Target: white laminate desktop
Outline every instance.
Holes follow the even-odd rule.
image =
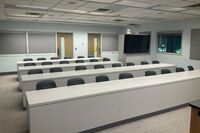
[[[108,76],[110,80],[115,80],[119,79],[119,74],[122,73],[131,73],[136,77],[144,76],[146,70],[152,70],[156,72],[158,74],[160,74],[161,69],[165,68],[169,69],[173,72],[175,72],[176,65],[169,64],[165,64],[161,63],[162,64],[154,64],[144,65],[128,66],[112,68],[96,69],[87,70],[79,71],[71,71],[55,73],[50,73],[31,75],[22,75],[21,77],[22,81],[20,82],[20,86],[22,91],[23,103],[24,107],[26,107],[26,105],[25,92],[28,91],[36,90],[36,85],[39,81],[51,79],[55,81],[58,88],[59,87],[65,86],[67,85],[67,81],[72,78],[83,78],[86,84],[87,83],[96,82],[95,79],[96,76],[101,75],[106,75]]]
[[[112,123],[150,113],[185,104],[200,98],[200,70],[194,70],[196,71],[191,71],[162,75],[158,75],[147,77],[141,77],[129,79],[119,80],[97,83],[91,83],[89,84],[58,88],[46,90],[25,92],[26,94],[28,105],[28,114],[30,130],[30,133],[52,133],[79,132]]]
[[[111,61],[104,62],[100,61],[102,62],[92,62],[80,63],[64,64],[47,65],[43,65],[35,66],[25,67],[23,66],[18,68],[18,75],[19,73],[18,77],[20,77],[22,75],[27,75],[29,70],[36,69],[40,69],[44,72],[42,73],[48,73],[50,72],[50,68],[58,67],[62,68],[63,71],[70,71],[75,70],[75,67],[78,66],[86,66],[87,69],[94,69],[94,66],[97,65],[104,65],[105,68],[110,67],[112,67],[112,64],[116,63],[120,63],[121,65],[121,62]]]
[[[47,60],[33,61],[18,61],[17,64],[17,68],[23,66],[24,66],[25,63],[35,63],[37,65],[41,65],[42,62],[52,62],[52,64],[59,64],[60,61],[69,61],[71,63],[75,63],[76,60],[85,60],[83,61],[88,62],[92,59],[98,59],[96,60],[101,61],[104,59],[101,57],[97,57],[93,58],[80,58],[66,59],[61,59],[51,60]]]

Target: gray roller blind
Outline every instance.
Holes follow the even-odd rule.
[[[118,35],[116,34],[102,34],[102,51],[118,51]]]
[[[0,54],[25,54],[27,53],[26,40],[26,33],[24,32],[0,32]]]
[[[190,54],[190,59],[200,60],[200,29],[192,29],[191,34],[191,39]]]
[[[56,42],[55,33],[51,33],[39,32],[29,32],[28,35],[29,52],[30,54],[39,53],[55,53],[56,51]]]

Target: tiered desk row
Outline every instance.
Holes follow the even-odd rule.
[[[40,65],[42,61],[35,61],[36,66],[23,67],[23,62],[18,62],[18,75],[20,83],[20,88],[22,91],[23,107],[27,107],[27,112],[29,124],[29,129],[30,133],[52,133],[79,132],[91,129],[113,123],[143,115],[169,108],[181,105],[199,99],[200,95],[200,90],[198,87],[200,84],[200,70],[191,71],[176,73],[175,72],[176,65],[162,63],[158,64],[139,65],[133,66],[112,67],[112,64],[118,63],[122,65],[122,63],[110,61],[106,62],[101,62],[103,58],[99,58],[99,62],[89,62],[90,58],[84,58],[85,62],[76,64],[74,59],[64,59],[70,61],[71,60],[70,64],[59,64],[59,60],[53,60],[53,65],[48,65],[44,66]],[[37,83],[44,80],[54,80],[57,86],[57,88],[36,91],[36,87]],[[86,84],[71,86],[67,86],[67,81],[73,78],[83,78]],[[110,81],[97,83],[96,84],[95,77],[100,75],[107,75]],[[134,78],[119,80],[119,73],[130,73],[134,75]],[[43,73],[41,74],[27,75],[28,71],[32,69],[42,69]],[[51,67],[59,67],[63,69],[63,72],[49,73]],[[145,71],[154,71],[159,75],[144,77]],[[75,66],[86,66],[88,70],[75,71]],[[173,73],[161,75],[161,69],[168,69]],[[94,65],[98,64],[105,65],[105,68],[99,69],[94,69]]]

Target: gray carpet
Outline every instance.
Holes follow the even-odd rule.
[[[19,83],[17,80],[17,76],[15,75],[8,75],[6,76],[0,76],[0,133],[27,133],[27,126],[26,115],[26,111],[22,111],[22,105],[21,107],[22,100],[21,93],[19,90]]]

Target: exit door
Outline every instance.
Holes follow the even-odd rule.
[[[57,53],[59,58],[63,59],[64,57],[68,57],[73,58],[73,34],[71,33],[57,33]]]
[[[95,34],[89,33],[88,36],[88,55],[91,56],[97,57],[101,57],[101,34]]]

